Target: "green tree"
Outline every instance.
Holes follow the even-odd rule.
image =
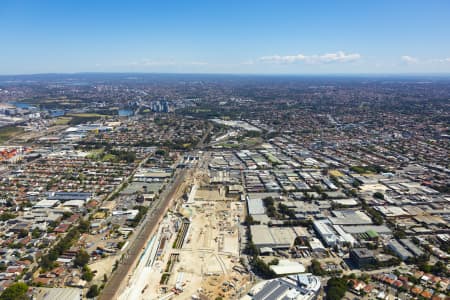
[[[276,275],[273,270],[269,268],[271,267],[267,264],[261,259],[257,257],[253,259],[251,263],[253,268],[254,272],[263,278],[268,279],[275,277]]]
[[[55,265],[55,264],[54,260],[50,259],[49,255],[46,255],[42,257],[40,262],[40,266],[44,271],[52,269]]]
[[[77,267],[83,267],[89,262],[90,256],[84,249],[81,249],[76,255],[74,261],[74,265]]]
[[[12,213],[6,212],[0,215],[0,221],[5,221],[16,218],[16,215]]]
[[[1,295],[0,296],[0,300],[18,300],[27,299],[26,294],[28,290],[28,285],[24,283],[20,282],[18,283],[12,284],[12,285],[5,289]]]
[[[377,199],[382,199],[383,201],[384,197],[383,193],[379,192],[375,192],[373,195],[373,197]]]
[[[397,239],[402,239],[406,238],[406,232],[403,230],[399,229],[395,229],[393,233],[393,236]]]
[[[314,259],[313,261],[312,259],[311,266],[309,268],[311,273],[314,275],[318,276],[322,276],[326,273],[325,272],[322,268],[320,262],[318,260]]]
[[[160,149],[156,151],[155,154],[156,155],[161,156],[165,156],[166,153],[165,150]]]
[[[287,206],[281,203],[279,203],[278,207],[280,212],[285,215],[286,215],[290,218],[293,219],[297,218],[295,216],[295,211],[294,211]]]
[[[32,234],[32,238],[35,239],[39,238],[41,234],[41,230],[40,232],[39,227],[38,229],[37,227],[33,229]]]
[[[373,221],[375,225],[382,225],[383,223],[383,217],[380,212],[372,208],[368,208],[367,211],[372,218]]]
[[[437,261],[435,265],[432,266],[431,271],[433,273],[440,276],[448,276],[448,271],[447,267],[445,263],[441,261]]]
[[[67,212],[63,212],[63,218],[64,220],[67,219],[73,215],[73,213],[69,211],[65,211]]]
[[[256,257],[259,253],[258,249],[257,248],[251,240],[247,245],[244,251],[246,254],[251,256]]]
[[[87,220],[82,220],[84,219],[80,220],[78,227],[79,232],[82,233],[88,233],[90,228],[90,222]]]
[[[327,284],[326,293],[326,300],[339,300],[343,298],[347,290],[347,286],[346,281],[344,278],[333,277],[328,280]]]
[[[263,203],[266,208],[267,212],[267,215],[272,218],[276,216],[277,214],[276,209],[274,205],[274,200],[272,197],[268,197],[263,199]]]
[[[352,186],[355,188],[357,188],[361,186],[361,185],[360,181],[359,181],[355,179],[354,181],[353,179]]]
[[[86,281],[88,282],[92,281],[92,280],[94,276],[93,272],[91,270],[88,266],[84,266],[83,268],[83,272],[81,278]]]
[[[25,229],[20,229],[18,233],[18,238],[23,238],[27,237],[29,232]]]
[[[255,224],[255,222],[252,216],[251,215],[247,215],[245,218],[245,221],[244,221],[246,225],[251,225]]]
[[[87,298],[93,298],[99,295],[99,290],[97,285],[92,285],[89,289],[86,295]]]

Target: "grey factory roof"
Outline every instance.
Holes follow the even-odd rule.
[[[347,233],[354,234],[359,234],[364,233],[368,231],[373,231],[378,233],[379,234],[391,234],[392,232],[389,228],[384,225],[360,225],[358,226],[342,226],[342,227]]]
[[[372,222],[371,218],[361,211],[346,210],[342,210],[336,211],[337,210],[333,211],[332,212],[334,216],[335,217],[329,217],[329,220],[335,225],[367,225],[372,224]]]
[[[420,256],[424,254],[424,252],[410,240],[408,239],[401,239],[400,242],[410,251],[416,256]]]
[[[265,225],[252,225],[250,229],[251,229],[252,240],[256,247],[260,248],[262,247],[281,248],[285,248],[290,247],[293,243],[297,235],[293,228],[287,227],[269,227]]]
[[[254,287],[249,294],[253,300],[269,300],[292,299],[300,300],[313,299],[319,291],[321,286],[320,278],[309,274],[297,274],[285,277],[277,278],[269,281],[263,282]]]
[[[75,300],[81,300],[83,292],[82,289],[74,288],[39,288],[35,294],[37,300],[50,300],[54,299]]]
[[[412,253],[411,253],[400,244],[397,240],[393,239],[391,240],[390,240],[388,244],[389,248],[395,252],[402,260],[406,260],[408,258],[413,256]]]
[[[250,215],[264,215],[265,213],[265,207],[263,203],[262,199],[257,198],[251,199],[253,198],[248,198],[247,201],[248,211]]]
[[[92,195],[92,193],[86,192],[49,192],[47,198],[49,200],[58,200],[62,201],[75,200],[82,200],[87,201]]]

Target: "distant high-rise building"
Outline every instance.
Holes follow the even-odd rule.
[[[166,113],[170,112],[172,110],[169,102],[164,100],[159,100],[161,101],[154,101],[150,102],[150,107],[151,111],[155,112]]]

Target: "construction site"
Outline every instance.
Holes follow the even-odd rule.
[[[177,205],[167,214],[161,223],[156,234],[148,242],[127,287],[118,299],[215,299],[219,297],[226,299],[238,299],[248,289],[250,276],[239,262],[240,253],[239,242],[239,221],[242,216],[244,207],[237,197],[227,197],[225,188],[220,185],[210,185],[207,170],[197,169],[192,183],[186,191],[185,196],[176,201]]]

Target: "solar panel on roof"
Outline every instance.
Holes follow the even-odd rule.
[[[267,284],[255,295],[253,299],[256,300],[264,300],[269,294],[273,292],[273,290],[280,284],[276,281],[272,281]]]
[[[282,295],[288,290],[289,290],[289,287],[285,285],[281,285],[267,297],[266,296],[265,300],[278,300],[278,298]]]

